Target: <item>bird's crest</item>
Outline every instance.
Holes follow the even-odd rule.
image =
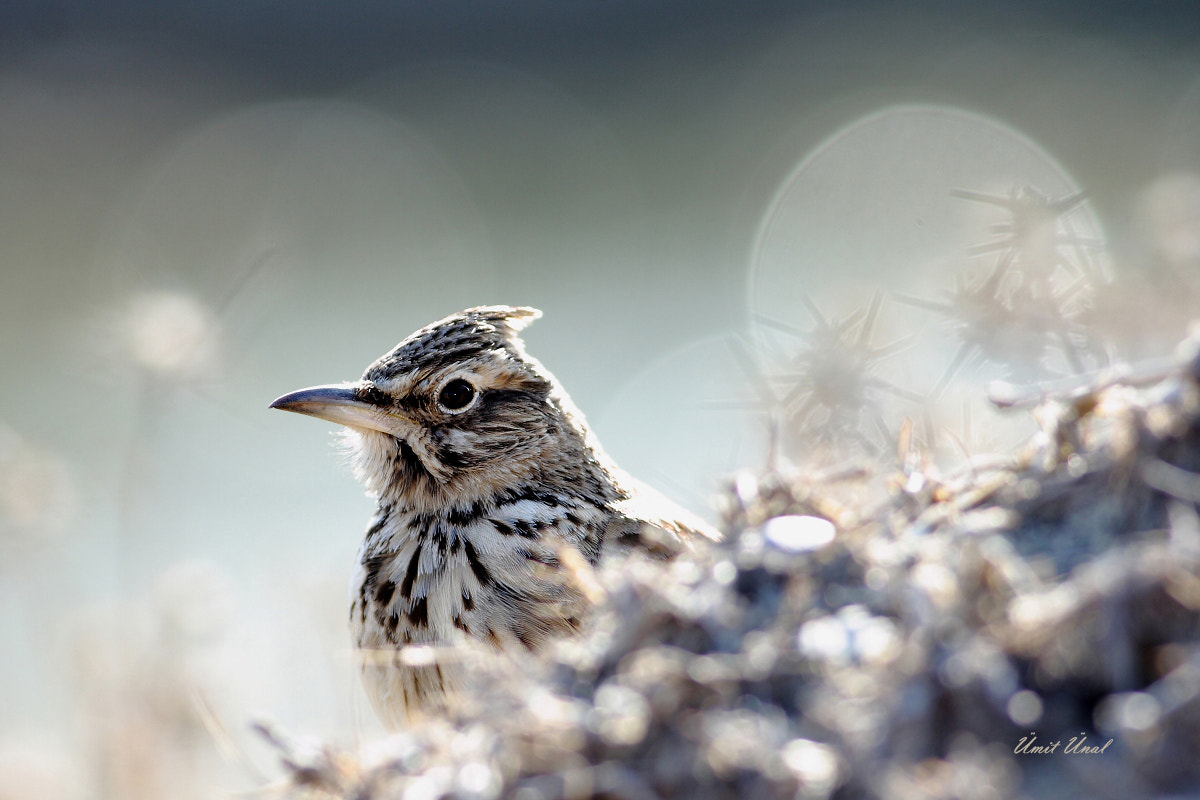
[[[526,358],[519,332],[540,316],[542,312],[534,307],[479,306],[453,314],[423,327],[403,340],[388,353],[369,367],[364,377],[374,380],[385,379],[409,372],[419,367],[434,369],[459,361],[464,361],[485,350],[506,350],[519,359]]]
[[[530,307],[517,307],[501,305],[495,306],[484,306],[472,308],[446,318],[436,325],[448,322],[457,317],[470,318],[474,317],[497,324],[501,324],[515,333],[522,330],[534,321],[542,316],[542,312],[538,309]]]

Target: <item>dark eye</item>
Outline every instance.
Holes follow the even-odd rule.
[[[438,397],[439,405],[446,410],[453,411],[461,410],[468,406],[475,397],[475,389],[470,383],[462,379],[454,379],[447,383],[441,390]]]

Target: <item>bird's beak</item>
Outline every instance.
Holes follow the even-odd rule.
[[[361,384],[341,384],[311,387],[286,394],[271,402],[270,407],[311,416],[353,428],[374,430],[401,437],[404,428],[411,423],[392,408],[379,406],[360,399]]]

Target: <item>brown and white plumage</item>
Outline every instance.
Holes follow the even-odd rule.
[[[541,314],[536,309],[495,306],[467,309],[416,331],[368,368],[358,382],[300,390],[277,399],[272,406],[345,424],[357,474],[379,503],[364,540],[352,584],[351,626],[357,644],[364,652],[364,686],[384,721],[396,726],[414,712],[439,708],[462,678],[461,669],[450,662],[405,657],[416,645],[451,645],[467,636],[498,649],[509,647],[536,649],[550,638],[577,630],[589,603],[561,561],[566,547],[593,565],[614,548],[643,547],[657,555],[672,555],[696,536],[718,538],[712,527],[619,470],[605,453],[557,379],[525,351],[519,332]]]

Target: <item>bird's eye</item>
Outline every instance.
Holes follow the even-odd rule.
[[[458,377],[443,386],[438,396],[438,403],[446,411],[459,411],[464,409],[471,403],[475,396],[475,389],[469,382]]]

